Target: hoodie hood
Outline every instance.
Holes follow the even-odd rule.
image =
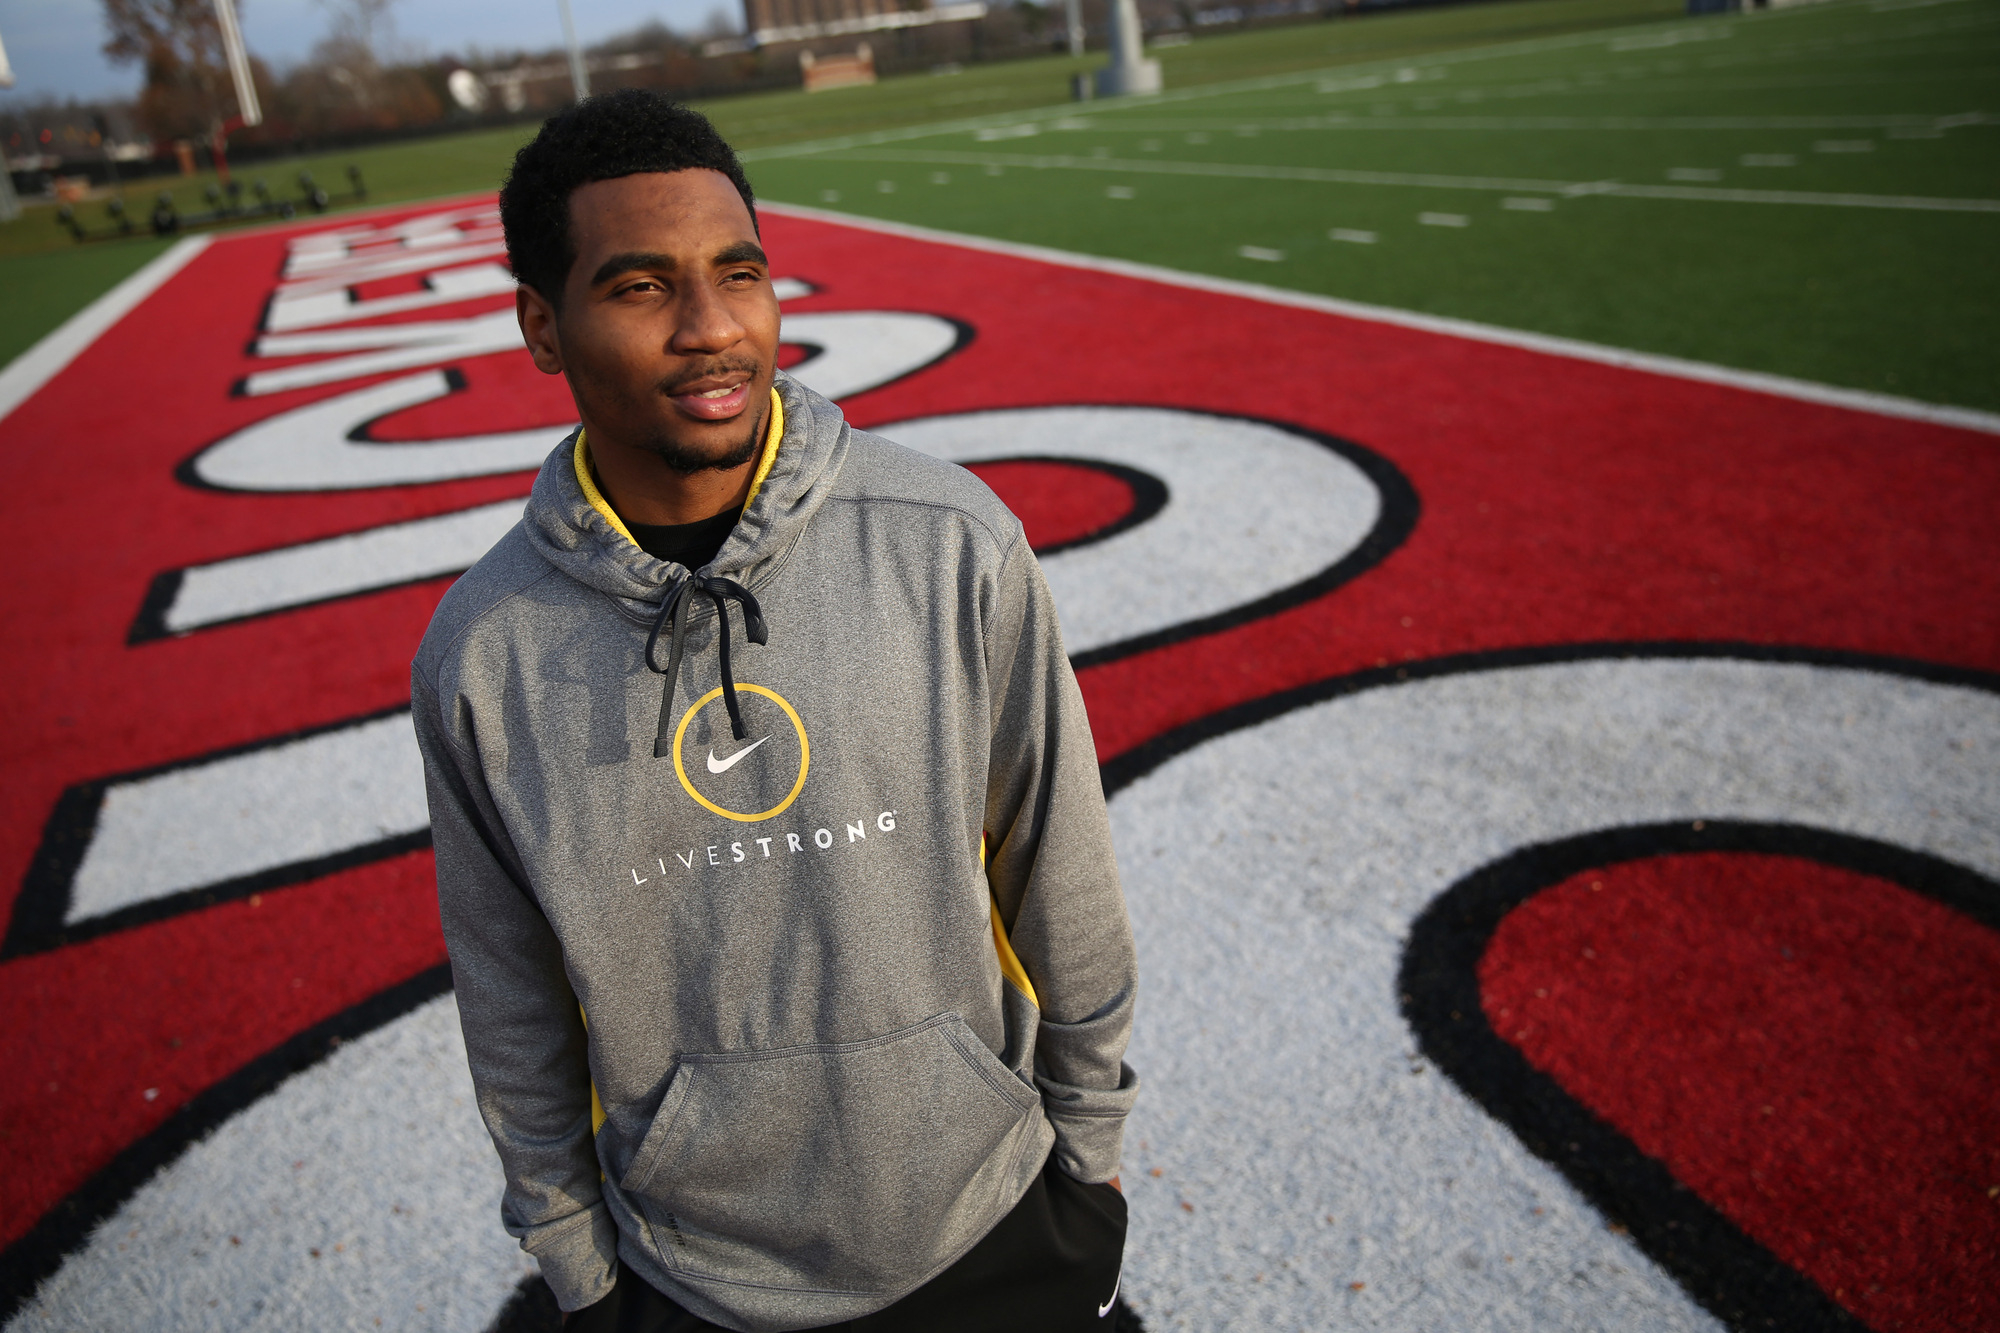
[[[566,576],[611,598],[630,620],[651,624],[659,615],[663,597],[689,572],[725,577],[754,590],[777,566],[824,501],[849,449],[849,428],[837,406],[781,371],[773,383],[783,408],[783,429],[768,474],[715,558],[699,572],[655,558],[637,546],[592,503],[578,480],[574,460],[578,431],[567,435],[541,466],[525,510],[524,529],[535,551]],[[695,614],[712,614],[712,607],[700,606]]]

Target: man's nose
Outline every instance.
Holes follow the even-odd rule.
[[[698,284],[684,293],[678,306],[676,319],[669,345],[672,351],[679,354],[712,353],[733,346],[746,335],[746,330],[721,294],[705,284]]]

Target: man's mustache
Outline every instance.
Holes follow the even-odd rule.
[[[662,396],[673,397],[688,392],[689,387],[705,379],[741,372],[754,379],[762,366],[754,358],[740,357],[717,358],[690,368],[677,375],[659,382],[657,390]]]

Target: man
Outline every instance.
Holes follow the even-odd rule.
[[[518,156],[500,199],[523,334],[540,371],[566,376],[583,424],[542,466],[523,520],[444,597],[413,665],[414,716],[427,768],[444,927],[479,1106],[506,1170],[503,1222],[536,1257],[573,1330],[1105,1330],[1115,1303],[1126,1218],[1114,1175],[1136,1079],[1121,1063],[1134,1005],[1134,960],[1090,735],[1048,592],[1017,520],[970,474],[848,427],[834,405],[776,370],[780,320],[747,180],[705,119],[660,97],[631,90],[589,100],[551,120]]]

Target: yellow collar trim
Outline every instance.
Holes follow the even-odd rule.
[[[579,428],[572,458],[575,474],[584,497],[618,534],[637,547],[637,541],[597,486],[590,466],[586,432]],[[763,455],[753,475],[744,504],[745,509],[753,502],[772,469],[782,442],[785,418],[781,398],[774,386],[771,392],[771,411]]]
[[[580,427],[573,452],[573,466],[578,483],[586,499],[617,533],[636,546],[636,540],[596,485],[590,465],[585,431]]]

